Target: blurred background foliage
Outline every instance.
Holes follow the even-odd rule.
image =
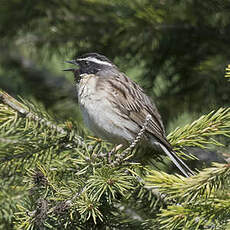
[[[72,74],[64,74],[61,70],[67,66],[63,62],[86,52],[98,52],[107,56],[134,80],[138,82],[155,101],[159,108],[165,124],[170,130],[181,124],[186,123],[201,114],[229,104],[230,89],[224,76],[225,67],[230,61],[229,39],[230,35],[230,0],[212,0],[208,1],[188,0],[165,1],[137,0],[128,1],[120,0],[42,0],[38,1],[32,0],[2,0],[0,10],[0,87],[13,95],[20,95],[25,98],[32,98],[42,103],[51,112],[64,119],[80,119],[79,113],[76,103]]]

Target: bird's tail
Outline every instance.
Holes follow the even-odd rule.
[[[180,159],[173,151],[169,151],[163,144],[159,143],[161,148],[172,161],[177,167],[186,177],[189,177],[195,174],[193,172],[183,161],[183,160]]]

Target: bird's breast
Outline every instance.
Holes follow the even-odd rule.
[[[127,128],[128,126],[130,129],[130,120],[124,119],[114,107],[109,99],[109,92],[105,89],[100,91],[96,86],[97,80],[94,76],[94,78],[90,78],[86,81],[81,82],[78,86],[78,99],[84,122],[87,127],[97,136],[101,138],[117,144],[126,144],[132,141],[134,137],[133,138],[133,133],[129,132]],[[135,129],[137,128],[136,125],[132,124],[136,127],[132,127]]]

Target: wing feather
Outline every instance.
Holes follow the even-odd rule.
[[[155,105],[151,100],[137,84],[123,74],[118,76],[117,75],[105,80],[110,82],[110,94],[112,95],[114,104],[118,106],[121,111],[133,121],[141,127],[145,121],[147,115],[150,114],[152,117],[146,131],[151,134],[156,138],[162,143],[170,149],[171,149],[171,146],[166,139],[164,127],[162,122],[161,117]]]

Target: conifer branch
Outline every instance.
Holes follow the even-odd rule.
[[[167,138],[174,147],[179,148],[182,146],[197,146],[205,149],[205,145],[210,144],[221,146],[223,145],[221,143],[214,139],[215,136],[222,135],[230,138],[230,108],[220,108],[219,110],[210,112],[209,114],[201,116],[200,118],[192,123],[181,128],[178,128],[169,134]]]
[[[191,202],[201,196],[207,198],[218,190],[222,190],[226,185],[230,184],[230,165],[228,164],[213,163],[213,167],[204,169],[198,174],[192,177],[186,178],[181,176],[171,175],[163,172],[159,172],[155,170],[150,170],[149,174],[146,178],[146,186],[149,187],[158,189],[161,193],[167,194],[169,199],[173,199],[184,200],[188,202]]]
[[[230,174],[229,165],[214,164],[214,167],[204,170],[194,177],[188,178],[180,177],[149,169],[144,182],[141,171],[146,174],[145,169],[141,170],[138,164],[121,164],[117,167],[113,167],[104,157],[108,149],[104,142],[95,142],[87,144],[76,142],[72,144],[75,134],[52,121],[44,114],[29,104],[23,105],[8,95],[0,96],[0,123],[2,136],[0,140],[10,140],[0,144],[0,153],[3,153],[5,144],[12,155],[7,158],[15,159],[14,163],[18,162],[17,158],[35,154],[35,158],[45,155],[49,158],[46,171],[41,167],[28,175],[32,182],[27,186],[30,195],[25,195],[25,199],[21,202],[22,206],[18,205],[18,213],[14,216],[18,222],[18,229],[44,228],[48,226],[53,229],[64,227],[69,224],[69,229],[78,228],[82,226],[99,226],[103,222],[104,226],[111,227],[111,220],[114,226],[118,226],[123,229],[124,225],[119,221],[125,219],[125,226],[133,226],[133,215],[137,215],[148,223],[147,218],[153,223],[157,212],[160,218],[159,223],[163,226],[169,227],[190,225],[196,221],[207,226],[206,222],[213,220],[205,205],[215,199],[214,210],[215,218],[219,212],[223,212],[223,209],[216,207],[228,199],[222,199],[216,194],[225,192],[229,182]],[[223,135],[229,138],[230,109],[221,109],[199,119],[187,127],[176,130],[171,139],[175,141],[174,146],[180,146],[197,143],[199,145],[216,141],[208,139],[213,135]],[[125,162],[133,154],[127,155],[141,139],[148,125],[149,116],[147,116],[142,128],[132,144],[125,150],[122,158]],[[119,211],[119,209],[130,211],[130,204],[132,215]],[[200,217],[199,206],[202,210],[203,216]],[[149,205],[142,206],[142,201]],[[159,208],[164,208],[159,215]],[[141,220],[137,225],[144,224]],[[139,216],[138,209],[142,209]],[[119,214],[119,218],[113,214]],[[58,153],[54,157],[53,153]]]
[[[205,169],[195,176],[189,178],[185,178],[181,176],[170,175],[162,172],[158,172],[150,169],[149,174],[146,178],[146,186],[149,188],[156,189],[165,194],[169,204],[172,203],[166,209],[162,209],[159,215],[159,222],[161,225],[161,229],[185,229],[200,229],[201,226],[210,229],[225,225],[229,221],[230,207],[229,191],[230,185],[230,164],[222,164],[214,163],[213,167]]]
[[[159,223],[161,227],[158,229],[168,229],[172,230],[185,229],[193,230],[202,229],[221,229],[225,230],[228,223],[229,225],[230,208],[229,210],[230,204],[230,200],[228,195],[226,194],[224,198],[212,198],[204,200],[199,200],[195,203],[193,205],[184,203],[183,205],[170,205],[167,209],[163,209],[161,213],[158,215],[159,219]]]
[[[20,116],[25,117],[46,125],[48,127],[55,130],[61,134],[62,135],[68,135],[67,131],[65,130],[61,127],[53,123],[52,122],[38,116],[34,113],[30,111],[29,110],[26,106],[22,104],[14,98],[5,92],[1,90],[0,91],[0,102],[1,102],[6,105],[13,109],[14,111],[18,112]],[[85,144],[80,136],[78,136],[75,134],[72,140],[78,145],[83,146],[85,146]]]

